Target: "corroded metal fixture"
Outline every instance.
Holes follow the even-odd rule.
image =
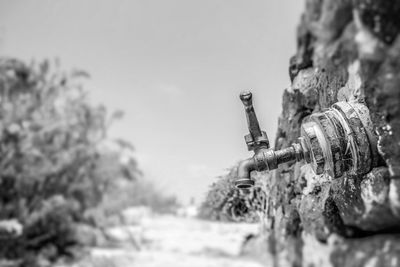
[[[255,184],[250,176],[251,170],[261,171],[277,169],[280,164],[291,162],[298,162],[303,161],[311,166],[317,175],[325,173],[335,178],[341,177],[345,173],[360,175],[367,173],[376,165],[377,161],[376,137],[373,131],[373,126],[369,116],[369,109],[364,105],[359,103],[339,102],[335,104],[329,109],[323,112],[315,113],[304,119],[301,128],[301,136],[289,147],[276,151],[270,148],[267,134],[261,130],[256,115],[252,102],[252,93],[247,91],[240,94],[240,98],[245,108],[249,133],[244,137],[249,151],[254,151],[254,156],[240,162],[238,168],[238,177],[234,185],[240,189],[250,188]]]

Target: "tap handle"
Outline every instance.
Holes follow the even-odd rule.
[[[265,132],[261,131],[252,102],[252,93],[249,91],[245,91],[240,94],[240,98],[245,108],[246,115],[248,127],[250,133],[244,137],[249,150],[257,150],[260,148],[269,148],[269,143],[268,138]]]

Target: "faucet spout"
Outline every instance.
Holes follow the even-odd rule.
[[[254,182],[250,177],[251,171],[256,170],[256,163],[253,157],[251,157],[240,162],[238,166],[238,177],[234,184],[236,188],[241,189],[246,189],[251,188],[254,186]]]
[[[304,159],[307,154],[306,148],[303,148],[301,144],[294,143],[289,147],[285,148],[281,150],[274,151],[273,149],[268,149],[262,148],[256,151],[253,157],[244,160],[239,163],[238,168],[238,177],[234,184],[236,188],[241,189],[247,189],[253,187],[255,183],[251,178],[251,171],[255,170],[258,171],[270,171],[278,168],[280,164],[296,161],[300,161]]]

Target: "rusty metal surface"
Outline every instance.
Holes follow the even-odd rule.
[[[372,156],[370,147],[371,147],[367,132],[359,116],[354,107],[347,102],[339,102],[335,104],[334,103],[333,108],[341,112],[347,124],[351,130],[351,134],[346,135],[347,141],[347,146],[354,151],[352,151],[352,161],[353,169],[354,174],[364,174],[371,170],[372,166]],[[360,109],[360,106],[357,107]]]
[[[331,177],[340,177],[343,173],[343,167],[342,156],[340,147],[340,143],[338,135],[336,132],[334,127],[329,119],[326,114],[326,112],[322,113],[318,113],[311,115],[311,119],[313,119],[320,128],[322,134],[320,143],[323,144],[323,154],[325,161],[324,171],[328,173]]]
[[[310,152],[310,163],[312,167],[312,168],[316,174],[321,174],[324,172],[325,160],[324,154],[322,150],[322,147],[320,141],[317,137],[317,133],[315,132],[319,130],[319,129],[314,121],[311,121],[303,123],[301,131],[301,134],[304,140],[306,146]]]
[[[311,164],[313,169],[316,174],[320,174],[324,172],[335,178],[341,177],[344,173],[349,172],[352,174],[364,174],[371,170],[372,167],[376,165],[376,137],[374,134],[367,107],[359,103],[337,102],[331,108],[323,112],[313,114],[302,124],[302,136],[311,151]],[[321,165],[324,165],[323,170]]]

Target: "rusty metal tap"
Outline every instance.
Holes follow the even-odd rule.
[[[290,162],[295,160],[300,162],[304,157],[304,152],[301,145],[296,143],[287,148],[281,150],[275,151],[269,147],[269,141],[266,132],[261,130],[255,112],[252,101],[252,93],[248,91],[240,93],[240,98],[245,108],[246,115],[249,134],[244,137],[249,151],[254,151],[254,156],[240,162],[238,168],[238,177],[235,182],[235,186],[240,189],[250,188],[254,186],[254,182],[250,177],[251,171],[255,170],[257,171],[272,170],[277,168],[279,164]]]
[[[295,161],[297,162],[304,161],[309,164],[316,175],[326,174],[334,178],[340,177],[347,173],[353,175],[364,175],[377,165],[379,158],[377,151],[377,139],[368,109],[365,105],[359,102],[338,102],[323,112],[314,113],[303,119],[301,126],[301,136],[289,147],[276,151],[270,148],[267,134],[261,130],[253,106],[251,92],[246,91],[240,94],[240,98],[245,108],[249,133],[244,137],[249,151],[254,151],[253,157],[240,161],[238,168],[238,177],[234,183],[237,188],[242,189],[250,188],[256,183],[250,178],[251,171],[275,170],[281,164]]]

